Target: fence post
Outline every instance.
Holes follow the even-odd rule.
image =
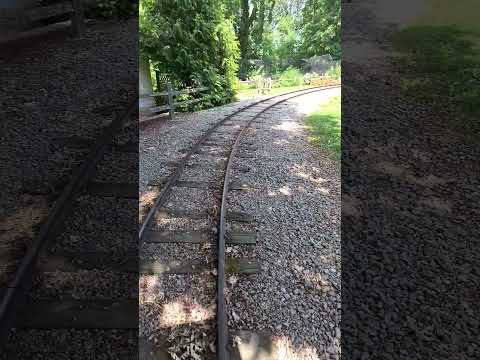
[[[73,34],[73,36],[77,37],[81,37],[84,36],[85,32],[84,16],[83,12],[83,8],[81,2],[81,0],[72,0],[72,4],[73,10],[71,17],[71,23]]]
[[[155,75],[157,90],[157,92],[160,92],[161,86],[160,78],[160,74],[158,70],[155,70]]]
[[[167,85],[168,98],[168,102],[170,109],[170,117],[173,121],[174,115],[174,105],[173,90],[172,86],[170,82],[168,82]]]

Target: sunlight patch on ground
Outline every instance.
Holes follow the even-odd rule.
[[[320,188],[316,188],[316,192],[317,191],[324,195],[328,195],[330,193],[328,189],[327,188],[319,187]]]
[[[298,123],[294,121],[285,121],[280,124],[276,126],[273,127],[274,130],[278,130],[290,132],[298,132],[302,127],[298,125]]]
[[[335,88],[321,91],[291,99],[288,101],[296,105],[295,106],[297,111],[304,115],[312,114],[311,113],[318,109],[319,105],[329,102],[331,98],[337,96],[341,97],[341,87],[337,87],[339,88]]]
[[[153,304],[164,299],[164,293],[161,286],[161,282],[159,277],[154,275],[144,275],[139,278],[139,284],[140,296],[139,300],[140,304],[149,303]]]
[[[149,209],[153,206],[155,200],[159,193],[159,191],[157,190],[150,190],[144,192],[140,194],[139,201],[139,221],[141,222],[144,217],[148,213]]]
[[[164,304],[161,318],[159,319],[161,327],[167,328],[185,324],[204,322],[215,317],[215,311],[216,307],[214,303],[206,307],[204,307],[193,299],[185,297],[183,297],[174,301]]]
[[[290,339],[286,337],[277,337],[273,342],[274,356],[271,358],[281,360],[315,360],[320,358],[319,354],[318,354],[316,349],[312,347],[307,345],[303,345],[299,347],[295,347]]]
[[[239,359],[242,360],[318,360],[320,357],[316,349],[311,346],[306,344],[296,345],[293,344],[289,337],[283,336],[275,336],[271,337],[267,336],[258,336],[255,334],[250,334],[237,335],[234,338],[234,346],[238,349]]]
[[[290,144],[290,141],[289,141],[285,139],[280,139],[282,140],[276,140],[272,143],[276,145],[281,145]]]
[[[329,181],[320,177],[315,177],[311,175],[313,174],[308,174],[302,171],[296,171],[298,172],[293,172],[295,175],[303,179],[308,180],[317,185],[323,184],[324,183]]]

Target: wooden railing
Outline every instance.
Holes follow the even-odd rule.
[[[151,94],[150,96],[155,98],[160,97],[167,97],[167,105],[157,106],[150,108],[151,113],[156,113],[169,112],[171,120],[174,116],[175,107],[179,106],[187,105],[199,102],[205,99],[208,94],[200,94],[204,96],[198,98],[182,101],[175,101],[175,97],[179,95],[184,95],[197,93],[201,93],[209,90],[209,87],[190,88],[181,90],[174,90],[171,83],[167,83],[167,90],[165,91]]]

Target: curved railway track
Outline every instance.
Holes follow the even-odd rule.
[[[134,250],[129,258],[123,254],[114,255],[118,233],[113,225],[104,229],[110,240],[92,234],[91,228],[99,218],[91,211],[96,205],[107,212],[109,204],[121,202],[125,199],[136,199],[138,195],[138,183],[121,183],[115,175],[123,170],[111,164],[123,164],[125,155],[130,162],[129,166],[136,165],[138,150],[138,142],[124,142],[125,132],[138,128],[137,115],[138,103],[136,99],[129,105],[128,109],[114,119],[94,142],[88,139],[79,142],[84,152],[88,154],[74,172],[56,200],[40,230],[21,257],[15,259],[16,267],[6,275],[8,282],[1,285],[0,322],[2,353],[7,359],[37,357],[45,350],[49,359],[69,357],[65,349],[52,353],[59,344],[34,354],[37,345],[28,343],[28,335],[22,340],[21,332],[26,332],[35,337],[45,335],[51,340],[56,338],[55,331],[65,335],[70,331],[71,339],[66,338],[70,345],[75,336],[85,336],[85,331],[120,331],[111,337],[120,336],[127,342],[135,339],[137,319],[118,316],[122,313],[135,312],[136,302],[132,299],[107,298],[95,296],[103,291],[93,289],[80,299],[74,285],[66,286],[69,274],[80,272],[83,278],[99,276],[95,271],[107,271],[136,273],[137,255]],[[65,275],[64,283],[48,287],[44,279],[56,272]],[[130,243],[132,249],[138,249],[134,229],[125,238],[126,243]],[[111,252],[104,252],[98,244],[110,241]],[[85,358],[98,358],[100,353],[84,353]],[[109,169],[98,179],[100,167]],[[137,217],[127,215],[124,221],[130,222]],[[72,146],[68,139],[63,146]],[[70,242],[73,238],[82,240]],[[105,345],[109,335],[105,335]],[[107,351],[105,346],[101,351]],[[94,201],[93,207],[89,202]]]
[[[140,246],[145,243],[200,243],[206,241],[206,237],[199,233],[187,230],[186,240],[176,232],[155,230],[152,225],[159,212],[174,217],[200,216],[181,209],[176,211],[165,207],[174,188],[182,189],[186,188],[207,189],[221,191],[220,204],[220,212],[206,210],[214,218],[213,222],[215,229],[212,233],[216,234],[216,272],[217,276],[216,293],[216,359],[221,360],[230,359],[228,330],[225,294],[226,278],[226,265],[227,261],[225,253],[226,243],[238,245],[255,244],[257,240],[249,234],[227,234],[227,219],[234,221],[250,221],[248,214],[228,212],[227,199],[230,191],[241,190],[249,190],[244,184],[235,184],[231,179],[235,157],[239,156],[243,138],[252,125],[259,117],[270,109],[291,99],[310,93],[338,87],[338,86],[327,87],[296,91],[264,99],[242,108],[227,116],[208,130],[192,147],[179,162],[174,172],[163,182],[159,193],[140,228],[139,237]],[[225,155],[226,161],[222,169],[221,180],[213,184],[211,182],[182,180],[182,176],[191,165],[191,158],[198,154],[203,154],[218,157]],[[141,261],[140,270],[141,274],[184,274],[208,268],[207,264],[172,263],[166,264],[145,261]],[[258,264],[248,259],[235,263],[235,259],[228,259],[229,263],[234,265],[240,273],[253,273],[258,271]],[[232,142],[228,145],[228,140],[223,143],[216,141],[223,136],[222,127],[234,129],[227,134]],[[212,153],[202,152],[202,147],[216,149]],[[255,113],[246,113],[252,109]],[[247,118],[242,118],[243,114],[247,114]],[[208,169],[215,173],[217,169]],[[234,125],[239,125],[236,129]]]

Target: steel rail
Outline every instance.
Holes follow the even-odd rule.
[[[158,208],[166,201],[175,183],[181,176],[187,163],[193,154],[198,151],[203,142],[219,127],[236,115],[252,107],[278,97],[314,89],[319,90],[324,90],[341,86],[340,85],[336,85],[329,87],[314,87],[290,92],[269,97],[256,102],[241,108],[231,114],[228,115],[210,128],[201,137],[181,160],[173,173],[169,177],[167,181],[163,186],[142,224],[139,231],[139,246],[142,246],[149,227]]]
[[[340,85],[318,88],[314,90],[294,95],[270,105],[253,116],[245,125],[242,130],[237,136],[229,154],[223,184],[223,188],[220,212],[217,250],[217,314],[216,318],[217,322],[217,360],[229,360],[228,350],[228,331],[226,317],[225,286],[225,243],[226,225],[227,203],[227,197],[229,189],[231,170],[234,158],[240,144],[241,140],[252,123],[256,119],[271,108],[294,98],[316,92],[339,87]],[[292,93],[282,94],[287,95]]]
[[[138,109],[138,98],[129,105],[127,110],[120,115],[108,125],[97,139],[91,150],[85,160],[74,172],[68,184],[63,190],[49,214],[46,223],[41,227],[40,231],[33,241],[22,260],[19,267],[15,273],[13,280],[8,284],[0,304],[0,344],[4,342],[11,328],[15,318],[16,310],[24,303],[26,294],[31,287],[36,263],[40,254],[45,250],[48,244],[52,241],[62,228],[65,220],[71,211],[73,203],[80,192],[96,172],[96,165],[102,158],[109,144],[117,132],[121,130],[128,117],[132,115],[134,111]]]

